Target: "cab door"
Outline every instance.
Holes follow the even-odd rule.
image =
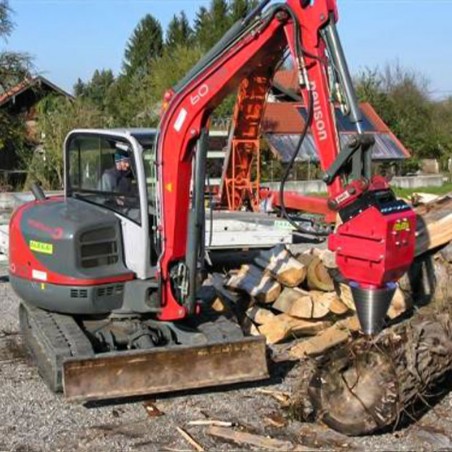
[[[154,272],[150,265],[150,243],[148,205],[146,183],[142,155],[143,149],[135,138],[127,133],[98,130],[75,130],[68,135],[65,142],[65,195],[97,206],[102,209],[107,209],[114,212],[120,222],[121,226],[125,265],[134,273],[138,279],[148,279]]]

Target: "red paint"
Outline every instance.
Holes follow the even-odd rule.
[[[288,46],[294,56],[294,28],[289,19],[281,20],[275,17],[266,27],[246,36],[228,49],[220,58],[180,91],[173,95],[162,118],[157,153],[160,187],[161,215],[163,252],[160,258],[162,281],[162,319],[175,320],[183,318],[185,314],[172,293],[169,278],[169,269],[172,264],[184,258],[186,251],[187,223],[193,151],[195,142],[202,128],[206,126],[210,113],[225,97],[236,89],[244,79],[251,80],[252,74],[262,74],[262,68],[276,65],[280,56]],[[297,21],[301,24],[303,45],[315,58],[307,58],[307,69],[314,93],[315,115],[313,134],[319,151],[322,168],[327,169],[339,153],[339,141],[334,125],[334,118],[329,99],[329,86],[324,61],[326,57],[325,44],[319,39],[319,31],[329,19],[330,15],[337,19],[336,1],[332,0],[317,0],[314,4],[303,9],[299,0],[287,0],[287,4],[294,12]],[[244,164],[244,176],[249,177],[250,156],[240,150],[237,163]],[[262,114],[262,96],[258,96],[258,105],[253,106],[250,117],[259,122]],[[329,188],[330,194],[334,196],[343,190],[338,178]],[[241,190],[232,190],[231,205],[240,205]],[[300,89],[306,104],[308,97],[307,89]],[[241,176],[241,168],[231,179]],[[258,89],[251,92],[256,96]],[[250,148],[253,153],[256,146]],[[268,68],[263,75],[268,74]],[[252,134],[255,140],[255,130]]]
[[[302,195],[296,192],[284,192],[284,204],[287,209],[308,212],[324,216],[324,221],[328,223],[334,223],[336,220],[336,213],[329,208],[328,203],[328,198],[317,197],[315,196]],[[265,197],[266,191],[261,190],[261,196],[265,198],[270,196],[272,199],[272,205],[278,207],[280,206],[280,193],[273,191],[267,191],[267,195]]]
[[[336,262],[344,277],[363,286],[382,287],[385,283],[397,281],[408,269],[414,259],[416,220],[415,211],[408,210],[385,215],[375,207],[370,207],[338,227],[335,233],[329,236],[329,248],[336,253]],[[375,187],[372,183],[369,190],[373,190],[381,185],[381,180],[376,180]]]

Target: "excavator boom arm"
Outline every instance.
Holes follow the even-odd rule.
[[[199,65],[192,73],[177,86],[171,96],[167,96],[168,106],[162,117],[157,148],[157,157],[159,181],[159,201],[158,236],[161,249],[160,260],[162,307],[161,319],[174,320],[186,317],[187,309],[182,299],[177,300],[171,281],[171,271],[178,267],[177,273],[180,274],[180,263],[184,261],[187,250],[187,232],[193,157],[196,143],[212,112],[226,96],[235,90],[243,79],[265,67],[271,72],[280,61],[287,49],[291,52],[295,67],[299,68],[301,93],[314,110],[312,127],[315,140],[321,151],[321,164],[325,170],[334,162],[339,152],[338,139],[329,97],[329,86],[325,64],[327,60],[326,47],[321,36],[321,30],[338,17],[335,2],[331,0],[316,1],[312,4],[298,0],[289,0],[285,3],[273,6],[266,14],[252,19],[249,24],[236,25]],[[330,193],[337,196],[343,188],[338,177],[330,186]]]

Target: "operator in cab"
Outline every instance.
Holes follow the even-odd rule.
[[[101,181],[101,187],[102,191],[126,194],[132,193],[132,180],[133,176],[130,165],[130,158],[127,152],[121,151],[117,151],[114,156],[115,162],[114,167],[104,171]]]

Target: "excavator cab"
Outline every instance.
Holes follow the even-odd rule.
[[[76,199],[110,212],[117,218],[121,225],[125,264],[140,280],[151,277],[156,262],[151,260],[152,251],[151,246],[152,242],[153,212],[155,215],[155,188],[156,184],[153,154],[153,147],[156,134],[155,129],[139,129],[135,133],[131,130],[74,130],[68,136],[65,143],[65,172],[66,176],[65,197]]]

